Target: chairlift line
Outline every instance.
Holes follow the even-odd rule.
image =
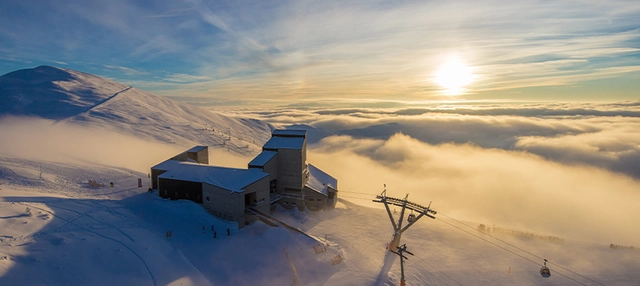
[[[529,258],[519,254],[509,249],[470,232],[452,224],[441,219],[438,220],[468,234],[473,236],[508,252],[533,263],[537,264],[539,263]],[[543,277],[548,278],[542,273],[546,265],[547,260],[541,257],[498,238],[487,233],[481,232],[485,235],[497,240],[518,250],[537,258],[544,259],[544,265],[540,272]],[[604,286],[604,284],[564,267],[556,263],[548,262],[554,265],[575,275],[585,279],[596,284]],[[588,285],[584,283],[568,276],[556,270],[557,274],[575,282],[582,285]],[[478,230],[470,226],[451,217],[441,213],[444,216],[454,221],[467,227],[478,231]],[[551,275],[549,269],[548,275]]]

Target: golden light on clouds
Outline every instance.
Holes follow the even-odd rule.
[[[471,68],[461,59],[455,56],[451,56],[439,67],[434,76],[434,80],[441,88],[442,93],[446,95],[453,96],[466,93],[467,89],[466,87],[473,81],[474,76]]]

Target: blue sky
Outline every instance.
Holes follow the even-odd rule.
[[[248,102],[276,103],[296,101],[339,100],[425,101],[434,100],[581,101],[623,101],[640,99],[640,1],[272,1],[23,1],[4,0],[0,4],[0,73],[46,64],[83,71],[117,80],[151,92],[203,103]],[[445,77],[449,84],[436,80],[443,71],[449,70]]]

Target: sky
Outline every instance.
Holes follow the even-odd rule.
[[[525,101],[618,102],[638,100],[640,83],[640,2],[636,1],[239,1],[71,1],[7,1],[0,2],[0,74],[41,65],[50,65],[82,71],[110,78],[151,92],[207,106],[279,104],[292,102],[344,100],[389,102],[456,101]]]

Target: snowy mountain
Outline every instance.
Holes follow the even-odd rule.
[[[0,115],[5,114],[41,117],[54,120],[58,123],[75,123],[103,130],[108,130],[141,138],[187,146],[196,144],[223,147],[237,153],[249,155],[258,152],[260,146],[270,138],[271,125],[257,120],[232,117],[204,110],[184,103],[178,102],[100,77],[72,70],[47,66],[40,67],[15,71],[0,77],[0,101],[4,102],[0,107]]]
[[[271,214],[291,227],[273,226],[258,221],[240,230],[233,224],[210,215],[199,204],[184,200],[166,200],[146,191],[148,167],[167,157],[161,154],[156,160],[141,159],[142,153],[160,153],[157,145],[186,146],[202,144],[233,153],[253,155],[269,137],[271,125],[261,121],[223,115],[171,100],[102,78],[70,70],[44,66],[13,72],[0,77],[0,114],[20,117],[0,121],[0,285],[399,285],[401,275],[399,258],[385,248],[393,231],[385,209],[370,202],[380,190],[365,187],[363,173],[384,176],[385,169],[366,169],[364,165],[346,165],[347,172],[336,172],[339,180],[359,182],[340,189],[340,199],[335,210],[305,213],[277,208]],[[423,218],[404,234],[401,240],[413,254],[404,265],[407,285],[637,285],[640,280],[640,252],[635,248],[553,237],[531,231],[487,226],[492,232],[480,229],[479,222],[462,221],[446,214],[451,212],[436,202],[436,220]],[[332,134],[330,130],[296,125],[310,130],[310,141],[316,142]],[[538,273],[544,257],[549,259],[552,277],[544,279]],[[327,166],[339,165],[341,153],[327,154]],[[127,160],[142,162],[139,172],[124,165]],[[22,116],[42,117],[46,124],[33,124]],[[404,191],[389,187],[389,196],[404,196]],[[336,150],[346,149],[346,144],[339,141]],[[137,178],[142,178],[145,187],[138,187]],[[82,160],[65,160],[75,154]],[[138,143],[126,138],[133,136],[140,139]],[[113,157],[111,161],[101,160],[100,156]],[[62,147],[71,148],[73,152],[62,152]],[[140,146],[125,153],[134,143]],[[61,142],[58,137],[73,137]],[[341,155],[351,162],[354,157]],[[47,154],[59,156],[54,161]]]

